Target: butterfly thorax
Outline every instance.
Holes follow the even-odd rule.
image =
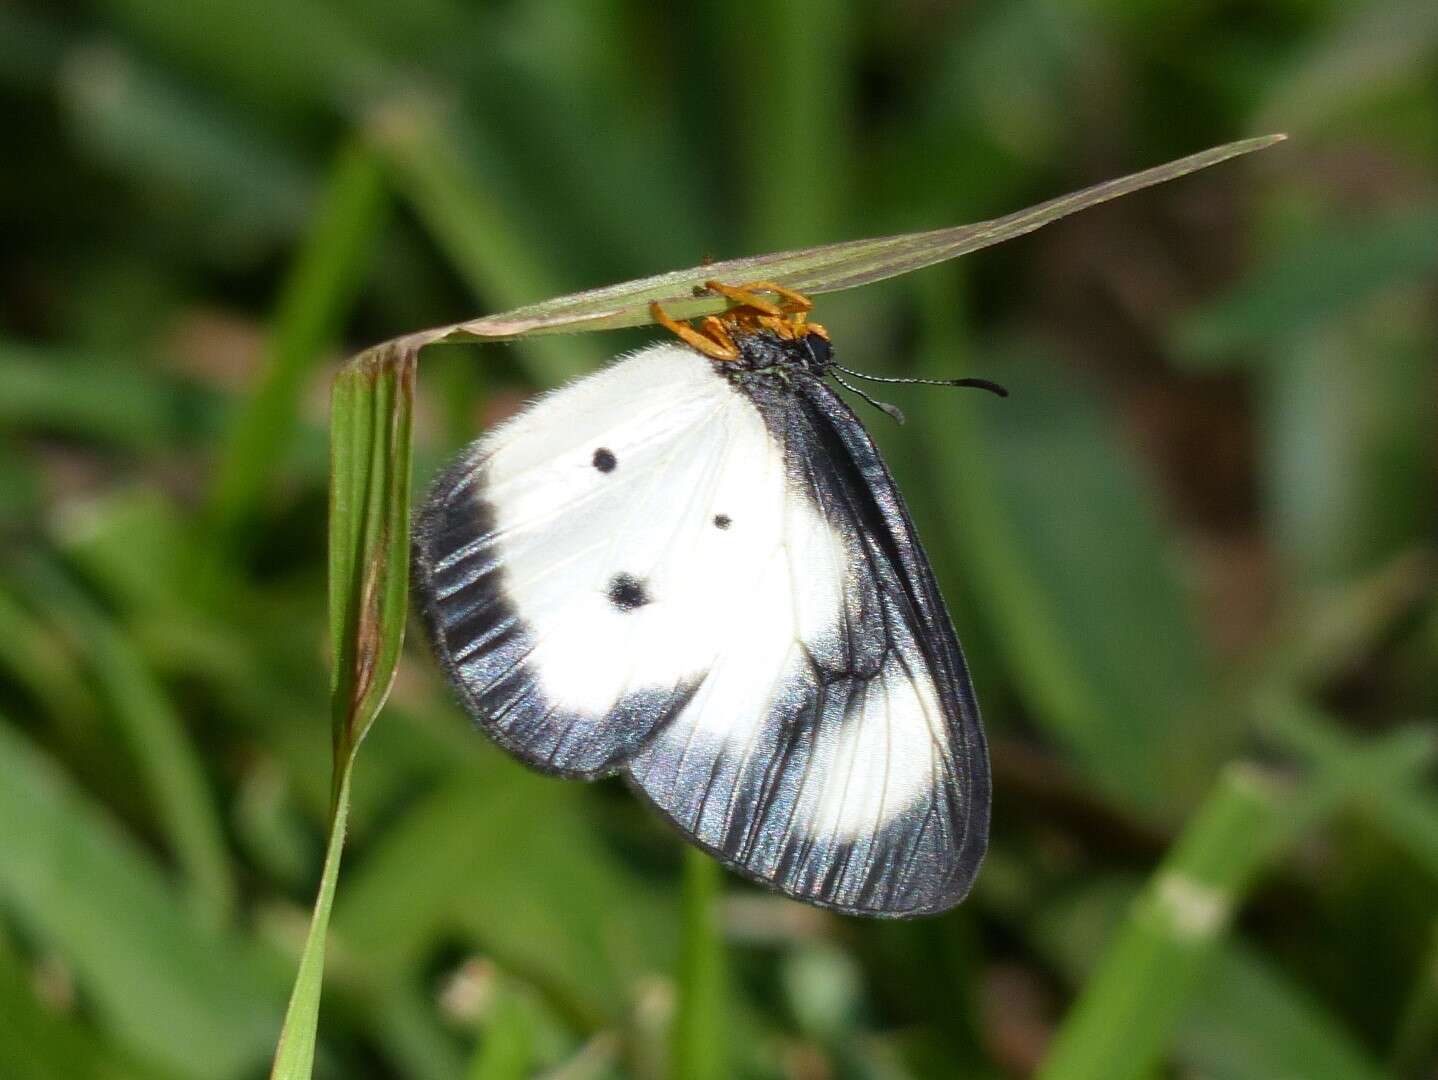
[[[818,378],[827,374],[833,365],[830,342],[817,333],[788,338],[766,330],[736,334],[734,340],[740,354],[736,360],[711,362],[717,372],[748,382],[756,375],[769,377],[786,383],[793,374],[800,373]]]

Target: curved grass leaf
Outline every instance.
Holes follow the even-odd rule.
[[[314,1057],[326,938],[349,810],[352,767],[356,751],[387,696],[393,679],[405,629],[408,582],[411,438],[415,372],[415,353],[382,347],[355,358],[338,375],[332,392],[329,569],[331,646],[334,666],[331,683],[333,778],[330,836],[320,887],[272,1070],[274,1080],[304,1080],[310,1076]]]
[[[360,355],[338,374],[332,391],[329,562],[330,627],[332,658],[332,730],[337,774],[346,766],[388,694],[403,639],[408,591],[411,436],[415,378],[415,356],[402,350],[382,348]]]
[[[444,341],[509,339],[533,335],[630,327],[651,324],[648,303],[658,300],[675,318],[691,318],[724,310],[730,304],[722,298],[694,293],[709,279],[742,282],[765,279],[814,295],[857,287],[930,266],[1031,232],[1078,211],[1272,145],[1285,138],[1280,134],[1227,144],[1045,202],[1005,216],[979,223],[715,262],[562,297],[414,335],[411,339],[416,346]]]

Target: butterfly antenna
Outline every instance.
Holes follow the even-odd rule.
[[[1008,397],[1008,390],[998,383],[980,378],[935,379],[912,377],[891,377],[877,376],[857,371],[834,363],[833,368],[855,377],[869,381],[894,384],[917,384],[953,387],[963,387],[983,389],[1000,397]]]
[[[905,416],[897,406],[877,400],[859,388],[854,386],[838,375],[834,375],[834,380],[869,404],[887,415],[901,425],[906,422]]]

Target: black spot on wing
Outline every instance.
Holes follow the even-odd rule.
[[[595,450],[592,457],[593,467],[602,473],[608,473],[614,470],[617,464],[617,458],[611,450],[601,446]]]
[[[612,606],[620,612],[628,612],[649,604],[651,600],[644,580],[627,573],[617,573],[610,581],[607,592],[607,596]]]
[[[733,522],[729,515],[721,513],[715,515],[713,519],[713,524],[721,530],[728,529]]]
[[[600,713],[590,714],[563,708],[547,698],[530,661],[538,643],[507,595],[503,537],[497,531],[494,509],[486,500],[483,468],[470,451],[437,481],[417,517],[413,541],[413,586],[438,660],[465,707],[479,727],[511,754],[540,771],[588,778],[614,772],[652,733],[679,713],[695,692],[698,681],[631,690]],[[648,600],[629,589],[631,583],[643,594],[643,582],[621,582],[622,600]]]

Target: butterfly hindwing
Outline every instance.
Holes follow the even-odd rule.
[[[620,770],[680,830],[734,869],[801,899],[856,913],[903,916],[943,910],[965,894],[986,844],[989,784],[985,749],[966,669],[933,577],[891,478],[859,421],[816,376],[734,378],[685,347],[666,343],[647,349],[547,397],[481,439],[434,487],[415,528],[416,588],[442,665],[476,721],[502,746],[535,768],[586,778]]]
[[[945,910],[965,896],[986,847],[989,800],[988,761],[968,674],[928,564],[891,477],[858,419],[822,382],[800,375],[793,390],[758,402],[789,463],[789,498],[813,505],[844,544],[845,581],[840,608],[825,630],[782,644],[766,641],[752,651],[726,654],[683,712],[657,734],[628,766],[632,781],[676,825],[733,868],[799,898],[856,914],[906,916]],[[726,726],[726,681],[746,682],[767,659],[768,699],[746,701],[749,723],[739,739]],[[797,578],[813,568],[806,552],[790,550],[791,574]]]

